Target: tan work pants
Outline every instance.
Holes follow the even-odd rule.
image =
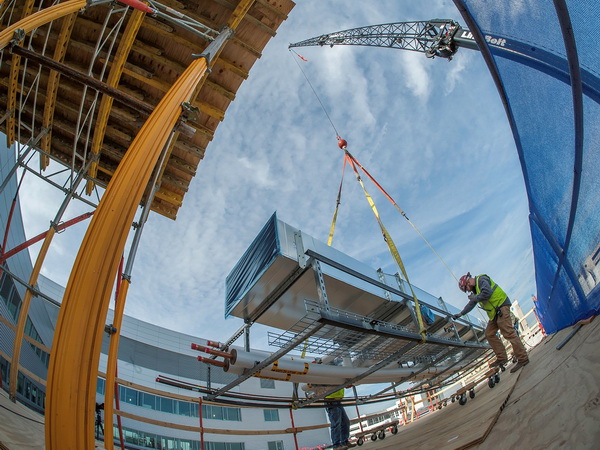
[[[519,362],[528,360],[528,356],[525,347],[516,333],[510,315],[510,306],[507,305],[500,308],[501,316],[499,313],[495,321],[489,321],[485,331],[486,337],[495,354],[497,359],[503,361],[509,361],[505,347],[496,333],[500,331],[503,337],[510,342],[513,351]]]

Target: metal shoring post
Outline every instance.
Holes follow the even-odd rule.
[[[355,406],[357,414],[358,422],[359,420],[359,425],[361,433],[363,432],[363,429],[362,422],[358,406],[359,401],[356,388],[353,384],[352,387],[352,388],[355,400]]]
[[[402,302],[409,310],[414,323],[417,324],[417,330],[418,328],[418,320],[415,312],[412,303],[405,298],[403,298]],[[403,292],[404,292],[403,286],[402,285],[403,281],[400,277],[399,273],[396,273],[395,276],[396,281],[398,285],[398,289]]]
[[[310,263],[313,270],[314,275],[316,284],[318,297],[321,304],[328,313],[330,312],[330,307],[323,277],[319,261],[313,258],[312,258]]]
[[[175,135],[175,131],[171,131],[170,135],[163,147],[161,155],[155,167],[153,176],[150,183],[152,187],[151,191],[146,200],[137,226],[135,230],[126,265],[122,275],[122,287],[118,297],[115,302],[113,326],[118,330],[110,336],[106,375],[105,404],[105,442],[106,448],[113,448],[113,399],[115,395],[115,379],[117,368],[118,348],[119,344],[124,307],[127,295],[129,285],[131,284],[131,274],[143,230],[151,209],[151,205],[156,193],[160,186],[160,182],[159,177],[162,172],[162,168],[166,163],[166,159],[170,145]]]
[[[386,284],[385,277],[385,275],[381,269],[380,267],[378,270],[377,268],[377,272],[379,280],[383,283]],[[385,290],[384,291],[384,295],[388,301],[392,301],[391,293],[389,291]]]
[[[251,323],[249,322],[245,324],[244,329],[244,350],[247,352],[251,351],[250,350],[250,331]]]
[[[29,287],[36,285],[40,271],[55,233],[57,226],[61,219],[79,183],[84,179],[84,175],[88,168],[87,165],[80,170],[74,182],[72,187],[68,192],[55,217],[51,223],[49,231],[45,238],[30,276],[28,287],[22,301],[16,328],[11,363],[9,398],[16,403],[16,394],[19,362],[24,332],[30,304],[34,293]]]
[[[296,246],[296,250],[298,259],[298,263],[301,268],[305,268],[307,264],[307,257],[304,249],[302,235],[301,231],[295,231],[294,234],[294,241]]]
[[[43,128],[35,139],[33,137],[25,144],[22,146],[26,149],[18,156],[17,160],[5,178],[0,186],[0,193],[3,192],[7,184],[16,171],[19,166],[23,165],[23,162],[32,148],[36,146],[42,138],[44,136],[49,132],[49,128]],[[14,144],[18,146],[21,144]]]
[[[459,341],[461,340],[457,329],[455,325],[454,324],[455,321],[450,317],[449,316],[448,320],[452,325],[453,330],[456,337]],[[438,297],[438,302],[441,308],[449,314],[449,311],[447,306],[442,297]]]

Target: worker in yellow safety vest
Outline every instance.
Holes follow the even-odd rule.
[[[350,422],[344,408],[341,403],[342,398],[344,397],[345,389],[343,388],[325,397],[325,405],[330,424],[331,437],[334,450],[342,450],[347,449],[352,445],[349,443],[350,431]]]
[[[527,351],[516,332],[511,317],[510,311],[511,301],[507,295],[489,276],[484,274],[473,277],[468,273],[459,279],[459,288],[464,292],[470,291],[469,301],[460,313],[452,316],[454,320],[469,312],[477,305],[486,311],[489,321],[485,331],[486,337],[496,356],[496,360],[490,364],[491,367],[504,366],[508,361],[508,356],[505,348],[497,334],[498,330],[506,340],[510,342],[517,361],[516,365],[510,370],[512,374],[529,363]]]

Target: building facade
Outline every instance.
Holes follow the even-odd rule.
[[[326,415],[322,407],[291,410],[289,404],[265,401],[259,406],[249,407],[233,398],[223,397],[223,404],[202,402],[200,389],[223,387],[237,376],[225,373],[222,368],[203,364],[197,360],[198,352],[190,348],[192,343],[207,345],[205,339],[160,327],[125,315],[122,325],[118,359],[119,403],[121,427],[127,448],[144,448],[190,450],[199,450],[203,441],[205,450],[282,450],[323,445],[330,442]],[[25,329],[26,341],[22,346],[17,387],[17,400],[40,413],[44,412],[46,397],[46,381],[54,331],[57,321],[64,288],[46,277],[40,276],[32,300]],[[8,259],[0,279],[0,371],[3,390],[9,390],[11,358],[20,306],[33,268],[29,252],[25,249]],[[244,397],[288,398],[292,396],[293,384],[268,379],[250,378],[231,391]],[[12,249],[26,240],[18,197],[8,231],[6,249]],[[2,230],[6,230],[11,207],[17,188],[14,175],[0,194],[0,219]],[[98,370],[97,406],[104,404],[105,380],[109,337],[105,334]],[[14,164],[14,153],[7,150],[0,153],[0,175],[4,181]],[[102,440],[103,411],[97,407],[98,424],[97,435]],[[323,427],[294,434],[289,429],[316,425]],[[115,421],[115,442],[119,442],[119,432]],[[112,324],[112,309],[105,321]],[[281,432],[272,434],[264,433],[273,430]]]

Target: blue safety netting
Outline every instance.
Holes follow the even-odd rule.
[[[596,48],[600,32],[596,23],[600,13],[600,3],[596,0],[544,0],[483,2],[474,0],[454,0],[469,28],[474,34],[504,103],[518,150],[528,196],[537,288],[536,310],[546,332],[552,333],[598,313],[600,309],[600,202],[600,61]],[[503,42],[504,47],[489,44]]]

